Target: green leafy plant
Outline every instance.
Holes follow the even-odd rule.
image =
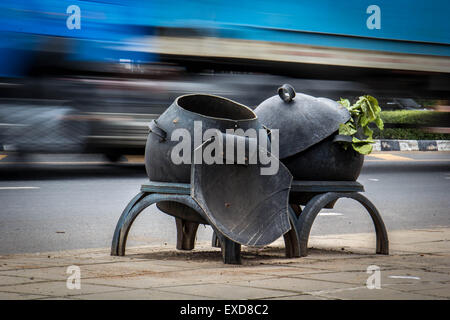
[[[351,116],[350,120],[344,124],[340,124],[339,131],[339,135],[350,136],[352,140],[342,142],[344,148],[347,149],[350,144],[354,150],[364,155],[371,154],[373,147],[373,131],[368,125],[373,122],[382,131],[384,126],[380,116],[381,108],[378,103],[377,99],[369,95],[364,95],[359,98],[355,104],[351,105],[349,100],[341,98],[338,102],[348,110]]]

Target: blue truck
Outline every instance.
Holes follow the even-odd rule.
[[[273,62],[315,65],[339,66],[446,73],[450,73],[450,25],[446,19],[450,9],[450,2],[445,0],[427,1],[352,0],[344,1],[321,0],[311,1],[286,0],[282,2],[270,0],[231,1],[130,0],[126,1],[112,0],[98,1],[90,0],[3,0],[0,4],[0,55],[1,59],[0,76],[11,76],[23,74],[33,61],[33,57],[56,39],[65,39],[66,46],[62,49],[67,65],[72,61],[105,62],[130,61],[144,63],[157,61],[161,56],[183,60],[212,60],[257,61],[259,66]]]

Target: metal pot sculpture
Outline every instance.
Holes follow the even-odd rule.
[[[147,140],[145,154],[145,163],[148,176],[153,181],[189,183],[191,175],[191,168],[190,164],[177,164],[172,161],[171,156],[172,150],[180,141],[171,139],[173,131],[177,129],[184,129],[188,131],[191,137],[191,150],[193,155],[195,149],[202,143],[203,135],[207,129],[217,129],[222,132],[226,132],[227,129],[242,129],[245,131],[250,128],[258,130],[263,128],[252,110],[246,106],[225,98],[213,95],[197,94],[191,94],[178,97],[166,111],[150,124],[150,133]],[[194,140],[199,136],[201,140],[196,144]],[[196,120],[199,125],[194,127]]]
[[[260,122],[271,129],[279,129],[280,141],[279,159],[287,166],[295,180],[336,180],[353,181],[357,179],[362,168],[364,157],[349,147],[346,151],[337,142],[339,125],[348,121],[351,117],[347,109],[335,101],[325,98],[318,98],[304,94],[296,94],[293,88],[288,85],[284,85],[278,89],[278,95],[269,98],[261,103],[255,110]]]
[[[267,149],[268,138],[266,129],[259,122],[256,115],[250,108],[225,98],[211,95],[192,94],[179,97],[157,120],[152,121],[146,147],[145,158],[146,171],[151,181],[179,183],[191,183],[191,196],[203,210],[206,215],[200,215],[183,204],[164,201],[157,204],[162,211],[179,218],[200,223],[207,223],[231,240],[245,245],[260,246],[269,244],[291,229],[288,214],[288,199],[292,176],[287,168],[274,156]],[[197,160],[198,151],[202,152],[202,148],[209,148],[213,145],[222,146],[231,141],[234,147],[214,150],[214,156],[221,161],[210,163]],[[183,139],[188,139],[188,148],[182,151],[184,159],[189,161],[180,163],[174,160],[173,155]],[[276,163],[276,170],[269,174],[262,173],[269,163]],[[247,137],[245,132],[252,132],[251,128],[259,134],[254,137]],[[215,133],[205,140],[209,128]],[[239,153],[237,146],[244,146],[244,153]],[[259,160],[265,157],[270,161],[265,164]],[[243,155],[239,162],[237,154]],[[266,142],[262,147],[260,142]],[[185,151],[191,155],[186,156]]]

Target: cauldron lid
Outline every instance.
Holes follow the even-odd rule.
[[[279,129],[279,158],[282,159],[300,152],[319,142],[328,137],[338,130],[341,123],[346,123],[351,117],[347,109],[338,103],[328,98],[318,98],[304,94],[296,94],[292,86],[286,84],[278,89],[278,95],[271,97],[264,101],[254,110],[257,115],[260,122],[270,129]]]

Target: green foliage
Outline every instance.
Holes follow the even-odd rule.
[[[438,133],[426,132],[423,127],[447,127],[450,122],[450,113],[425,110],[407,110],[381,111],[376,119],[372,123],[371,128],[363,127],[358,126],[357,118],[360,114],[361,110],[356,106],[358,102],[353,105],[346,99],[342,99],[338,102],[349,110],[352,116],[351,120],[345,124],[341,124],[338,134],[353,136],[362,134],[369,139],[390,139],[413,140],[450,140],[450,134],[446,133]],[[404,124],[417,125],[417,128],[384,128],[384,123],[389,124]],[[360,146],[355,143],[353,148],[361,150]],[[351,144],[349,143],[342,145],[346,148]]]
[[[450,119],[450,114],[441,112],[422,110],[398,110],[394,111],[381,111],[381,117],[385,123],[411,124],[424,125],[441,125],[447,124]]]
[[[344,135],[353,135],[357,133],[357,131],[352,123],[348,123],[344,124],[341,123],[339,129],[339,134]]]
[[[426,132],[423,127],[447,127],[450,122],[450,113],[424,110],[396,110],[394,111],[382,111],[380,116],[384,123],[391,124],[400,124],[417,125],[417,128],[386,128],[382,131],[375,128],[373,136],[376,139],[390,139],[413,140],[450,140],[450,134],[446,133],[438,133]]]
[[[348,110],[352,118],[346,123],[340,125],[339,130],[340,135],[352,136],[352,142],[341,142],[346,150],[349,144],[351,144],[354,150],[362,154],[366,155],[371,153],[373,148],[373,131],[368,125],[374,122],[379,130],[383,130],[384,126],[383,121],[380,116],[381,108],[378,103],[377,99],[369,95],[360,96],[355,104],[351,105],[349,100],[341,98],[338,102]],[[366,138],[361,139],[361,135]]]
[[[419,128],[415,129],[405,128],[386,128],[382,131],[374,130],[374,139],[388,139],[411,140],[450,140],[450,134],[446,133],[436,133],[426,132]]]
[[[366,155],[371,153],[373,148],[373,144],[372,146],[373,141],[369,140],[359,140],[358,138],[354,137],[352,139],[352,146],[354,150],[362,154]]]

